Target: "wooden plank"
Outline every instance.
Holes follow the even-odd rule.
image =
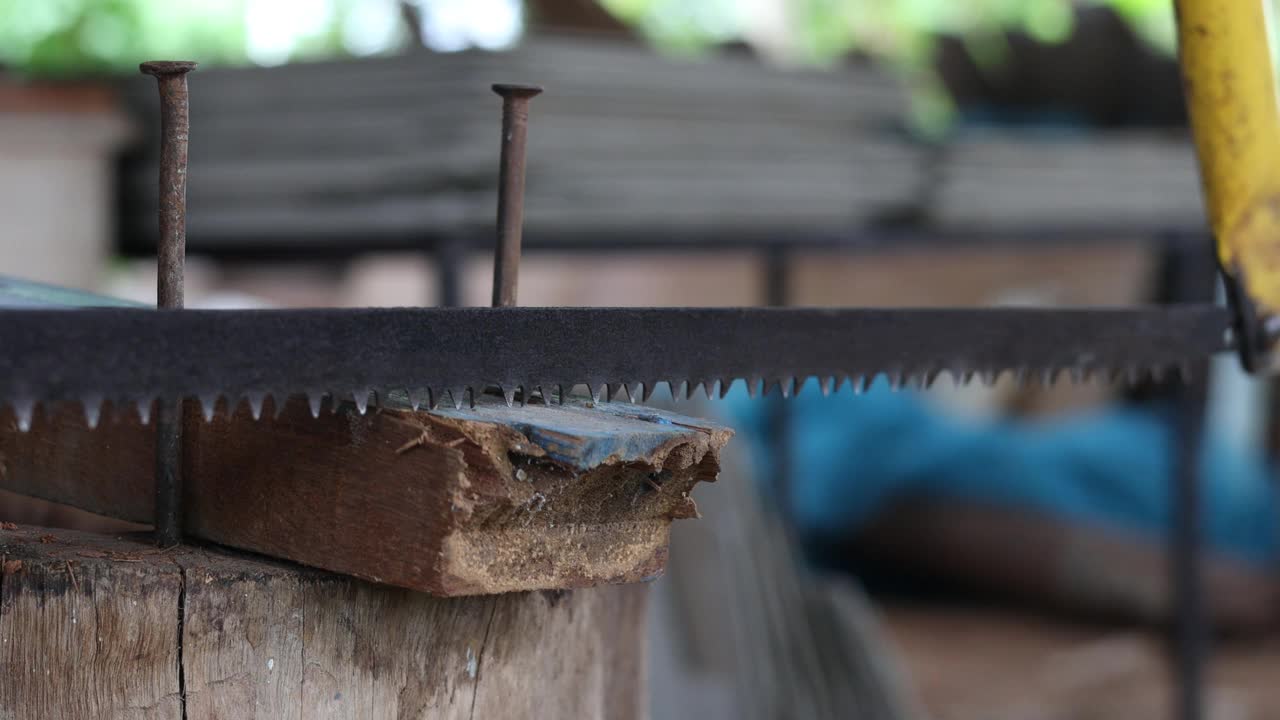
[[[4,602],[0,607],[0,708],[14,718],[242,719],[357,718],[640,718],[645,710],[643,634],[647,587],[632,585],[553,593],[532,592],[469,598],[439,598],[207,548],[154,549],[145,538],[113,539],[89,534],[24,527],[0,530]]]
[[[698,515],[689,493],[695,483],[716,479],[719,451],[731,433],[719,425],[627,404],[506,407],[500,399],[482,398],[476,410],[416,412],[386,403],[362,416],[350,402],[313,419],[305,400],[297,397],[255,423],[245,403],[207,424],[193,416],[187,426],[185,527],[191,536],[380,582],[445,595],[479,594],[636,581],[658,575],[664,568],[670,522]],[[146,522],[151,517],[153,477],[152,426],[141,426],[130,410],[89,431],[74,405],[36,416],[31,433],[20,433],[9,409],[0,416],[0,488],[59,502],[125,520]]]

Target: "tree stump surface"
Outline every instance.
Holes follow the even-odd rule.
[[[570,591],[523,592],[481,597],[442,598],[208,547],[155,548],[145,536],[118,538],[5,524],[0,535],[0,718],[162,720],[348,718],[638,718],[646,716],[643,628],[647,591],[645,585],[617,585]]]

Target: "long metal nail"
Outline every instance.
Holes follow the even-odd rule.
[[[498,234],[495,258],[492,306],[497,307],[514,306],[516,302],[518,272],[521,250],[528,106],[530,99],[542,92],[542,88],[537,86],[514,84],[494,84],[491,89],[503,98],[502,142],[497,216]]]
[[[189,121],[189,105],[186,75],[196,67],[196,63],[187,61],[154,61],[140,64],[140,71],[157,77],[161,107],[161,148],[159,178],[159,237],[157,249],[158,281],[157,305],[164,309],[181,309],[184,305],[184,272],[186,241],[186,201]],[[156,429],[155,533],[157,544],[166,547],[179,544],[182,534],[182,403],[180,399],[161,398],[157,408]]]
[[[187,61],[153,61],[140,64],[140,72],[155,76],[158,82],[161,110],[161,149],[159,177],[158,306],[164,308],[182,308],[184,301],[184,266],[186,242],[186,202],[189,118],[188,89],[186,75],[196,67],[196,63]]]

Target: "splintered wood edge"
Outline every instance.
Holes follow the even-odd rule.
[[[666,566],[669,527],[672,520],[699,516],[689,492],[698,481],[715,481],[719,468],[718,454],[732,433],[726,428],[677,415],[624,405],[599,406],[581,405],[511,408],[492,400],[468,411],[423,413],[383,408],[381,417],[417,431],[417,436],[396,450],[403,454],[441,454],[430,465],[459,469],[440,485],[448,490],[448,515],[436,525],[445,531],[426,544],[440,548],[430,575],[415,579],[412,585],[440,595],[480,594],[518,590],[568,588],[654,579]],[[435,502],[436,517],[443,515],[444,501]],[[365,568],[354,568],[352,573],[365,577]],[[385,573],[376,579],[393,583]]]
[[[446,596],[580,587],[651,579],[665,568],[670,522],[699,515],[689,492],[698,481],[714,481],[719,471],[719,453],[733,432],[716,424],[638,406],[615,404],[511,408],[486,397],[475,410],[426,412],[387,406],[361,414],[349,403],[314,420],[304,400],[296,398],[254,422],[244,404],[209,424],[190,417],[186,458],[186,526],[189,536],[357,577]],[[149,516],[152,497],[151,428],[122,421],[89,431],[74,410],[39,419],[30,434],[20,434],[0,416],[0,486],[123,519],[144,520]]]

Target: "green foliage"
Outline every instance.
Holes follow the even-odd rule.
[[[178,55],[230,61],[244,58],[244,34],[241,9],[224,3],[194,2],[185,5],[161,0],[0,0],[0,64],[35,75],[64,75],[103,72],[136,67],[136,63],[148,58]]]
[[[1161,51],[1172,52],[1176,46],[1172,0],[779,0],[775,3],[730,3],[723,0],[599,0],[607,8],[642,31],[657,46],[687,51],[707,47],[728,39],[744,37],[781,62],[823,65],[855,51],[868,54],[895,70],[912,88],[912,115],[917,128],[930,135],[941,131],[949,121],[953,107],[930,70],[935,37],[942,34],[960,36],[979,65],[998,66],[1005,56],[1004,32],[1022,31],[1044,43],[1062,42],[1073,33],[1073,6],[1086,3],[1111,6],[1125,18],[1142,38]],[[779,18],[757,18],[761,6],[781,8]]]
[[[1003,31],[1021,30],[1044,42],[1057,42],[1071,36],[1074,5],[1083,2],[1111,6],[1128,19],[1142,36],[1161,49],[1173,50],[1172,0],[788,0],[776,4],[782,9],[784,42],[790,61],[821,62],[853,50],[865,50],[894,62],[916,65],[927,56],[931,38],[938,34],[954,34],[980,38],[991,37]],[[760,35],[751,29],[759,8],[770,4],[736,3],[725,0],[599,0],[622,20],[632,23],[659,45],[678,48],[694,48],[743,34]]]
[[[30,75],[55,76],[134,72],[139,61],[163,57],[191,58],[207,64],[243,64],[259,59],[254,55],[252,14],[265,12],[275,15],[278,22],[258,22],[281,33],[280,50],[269,58],[274,61],[347,53],[343,34],[357,13],[369,11],[371,0],[316,0],[305,3],[286,3],[281,0],[0,0],[0,66]],[[394,0],[378,0],[383,10],[395,11]],[[396,38],[382,38],[391,44]]]
[[[925,66],[936,33],[964,34],[979,57],[998,63],[1001,48],[990,40],[1002,31],[1019,28],[1048,43],[1070,36],[1073,2],[1108,4],[1124,15],[1144,38],[1167,51],[1173,48],[1172,0],[778,0],[750,3],[733,0],[597,0],[662,48],[692,53],[712,45],[741,38],[763,46],[784,61],[821,64],[853,50],[867,51],[908,72]],[[214,63],[242,63],[254,59],[250,46],[248,13],[273,6],[272,0],[0,0],[0,64],[29,73],[58,75],[131,70],[138,61],[152,57],[183,56]],[[306,37],[297,38],[286,54],[291,58],[343,52],[342,25],[358,9],[366,9],[372,0],[324,0],[291,4],[276,0],[275,7],[284,11],[283,24],[308,25]],[[316,28],[315,14],[324,15]]]

